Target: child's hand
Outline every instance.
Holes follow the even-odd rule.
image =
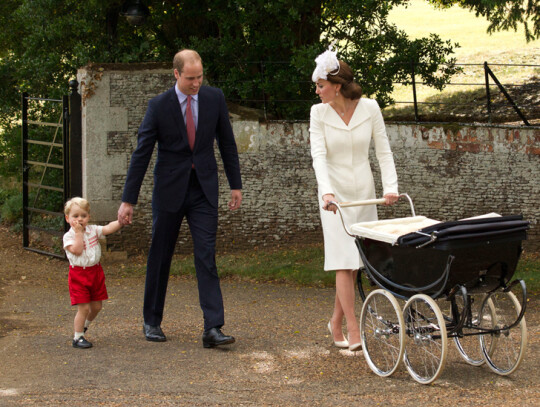
[[[76,233],[80,233],[84,232],[84,228],[78,221],[74,220],[71,224],[71,226],[74,230]]]

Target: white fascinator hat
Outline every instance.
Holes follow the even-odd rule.
[[[339,71],[340,67],[339,62],[337,56],[337,51],[333,50],[334,43],[332,43],[327,50],[318,56],[315,60],[316,66],[314,71],[312,75],[312,81],[315,82],[319,79],[327,79],[328,75],[336,75]]]

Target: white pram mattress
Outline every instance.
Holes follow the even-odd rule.
[[[397,218],[377,221],[363,222],[351,225],[351,231],[354,235],[393,244],[397,241],[398,237],[421,229],[441,222],[422,216],[414,216],[416,217]]]
[[[431,219],[424,216],[415,216],[413,217],[398,218],[383,220],[357,223],[351,226],[351,233],[357,236],[368,238],[388,243],[394,245],[399,237],[406,234],[414,232],[441,222],[437,220]],[[483,218],[488,217],[498,217],[501,215],[494,213],[482,215],[467,219]]]

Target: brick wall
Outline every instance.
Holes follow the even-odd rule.
[[[444,221],[491,212],[506,214],[522,213],[533,225],[525,245],[528,250],[540,250],[540,237],[538,231],[540,183],[540,129],[476,126],[387,124],[387,130],[395,157],[401,192],[407,192],[413,199],[417,213]],[[244,185],[242,209],[233,213],[227,210],[229,190],[224,173],[220,168],[220,218],[218,234],[218,251],[247,250],[254,247],[276,247],[292,242],[322,242],[316,195],[316,184],[310,158],[308,122],[270,122],[246,121],[234,116],[232,121],[239,150]],[[136,146],[138,128],[150,98],[173,86],[174,80],[170,67],[150,65],[93,65],[81,69],[78,74],[83,100],[83,147],[84,161],[83,174],[84,194],[91,202],[94,221],[103,222],[115,219],[131,154]],[[132,253],[147,250],[150,241],[151,221],[152,160],[141,191],[133,225],[108,238],[107,243],[110,250]],[[380,217],[409,216],[408,206],[404,204],[390,209],[380,208]],[[191,252],[189,233],[186,225],[182,229],[177,248],[178,253]],[[376,160],[371,162],[380,192],[380,184]]]

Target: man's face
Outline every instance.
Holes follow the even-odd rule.
[[[174,73],[177,80],[177,86],[180,91],[186,95],[193,95],[197,94],[202,84],[203,78],[203,69],[201,61],[197,61],[192,63],[186,63],[183,68],[180,74],[175,68]]]

